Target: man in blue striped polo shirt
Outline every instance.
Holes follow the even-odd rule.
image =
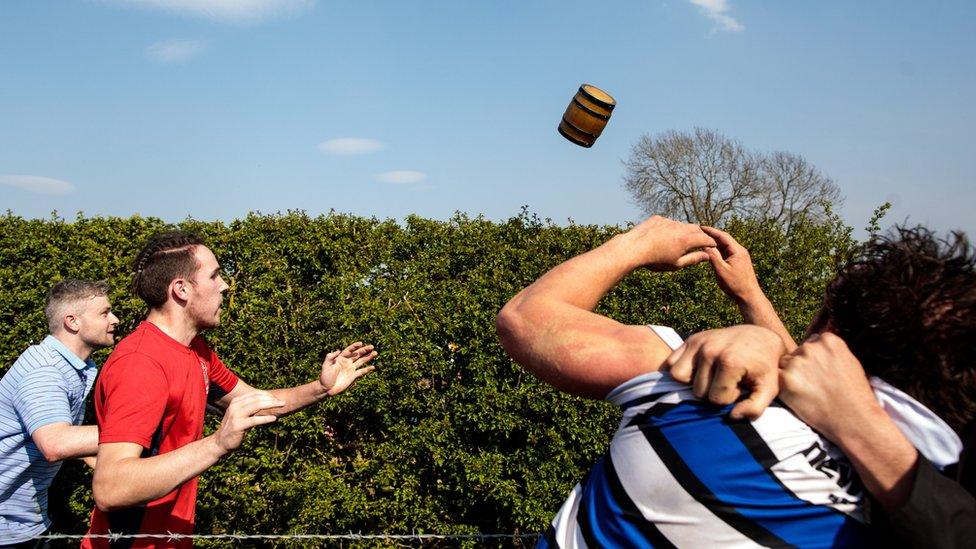
[[[50,334],[40,343],[25,350],[0,381],[0,547],[34,547],[33,539],[46,531],[51,523],[47,513],[49,488],[64,459],[84,458],[93,466],[98,440],[97,426],[82,426],[85,410],[85,400],[96,379],[96,364],[88,358],[94,350],[113,345],[117,318],[111,311],[106,282],[68,279],[55,284],[48,293],[45,308]]]

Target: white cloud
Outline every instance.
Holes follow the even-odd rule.
[[[387,183],[396,184],[408,184],[419,183],[427,178],[427,174],[418,171],[402,170],[381,173],[376,175],[376,180]]]
[[[39,194],[52,195],[65,195],[74,192],[75,186],[71,183],[66,181],[45,177],[26,175],[0,175],[0,184],[11,186]]]
[[[382,149],[385,145],[381,141],[367,138],[336,138],[321,142],[318,146],[319,150],[328,154],[340,156],[346,156],[366,154]]]
[[[727,14],[729,8],[727,0],[688,0],[693,4],[699,7],[704,15],[716,22],[718,29],[733,32],[739,32],[745,29],[743,25]]]
[[[171,63],[184,61],[195,57],[204,51],[208,46],[207,42],[198,40],[169,40],[171,41],[158,42],[153,44],[147,48],[147,54],[150,58],[160,62]]]
[[[243,25],[257,24],[270,19],[293,16],[307,12],[314,7],[316,0],[101,0],[113,4],[162,9],[178,14],[205,18],[224,23]]]

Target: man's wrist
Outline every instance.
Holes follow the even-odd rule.
[[[643,257],[636,252],[643,246],[647,246],[647,242],[639,242],[635,241],[636,236],[631,231],[627,231],[616,235],[604,243],[600,248],[606,250],[607,256],[612,260],[619,263],[624,276],[646,265]]]
[[[892,423],[890,418],[877,402],[873,399],[858,410],[850,410],[836,409],[828,412],[821,416],[824,420],[822,425],[812,425],[844,450],[858,453],[862,448],[872,445],[878,439],[879,433],[885,431],[887,426]]]
[[[757,284],[743,291],[738,293],[732,297],[738,307],[743,314],[761,311],[771,307],[771,304],[759,285]]]
[[[233,451],[233,449],[228,449],[222,445],[219,439],[218,433],[214,433],[209,436],[201,440],[205,443],[204,447],[208,455],[212,457],[214,463]]]
[[[320,379],[314,382],[314,396],[317,401],[322,400],[330,396],[334,396],[330,392],[334,386],[328,386]]]

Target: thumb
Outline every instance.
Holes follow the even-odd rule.
[[[672,353],[665,361],[662,370],[669,372],[674,379],[680,382],[691,384],[693,373],[693,367],[692,358],[695,353],[693,351],[689,352],[686,342],[676,349]]]
[[[727,266],[727,264],[718,248],[714,247],[710,247],[705,249],[710,263],[716,271]]]
[[[676,263],[676,267],[682,268],[697,264],[709,260],[709,257],[706,252],[697,251],[684,254]]]
[[[772,401],[776,397],[778,388],[771,384],[766,383],[756,387],[748,397],[735,405],[729,414],[732,419],[744,419],[753,420],[759,418]]]

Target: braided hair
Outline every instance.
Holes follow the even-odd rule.
[[[169,231],[154,235],[140,251],[133,264],[133,276],[132,291],[151,308],[158,308],[167,301],[169,284],[177,277],[190,278],[199,266],[194,256],[195,246],[204,245],[202,237],[195,233],[182,231]]]
[[[928,229],[897,227],[892,236],[877,236],[864,247],[859,254],[844,267],[827,290],[824,305],[834,333],[842,338],[861,362],[869,375],[876,375],[914,397],[941,417],[958,432],[976,416],[976,368],[972,359],[976,354],[976,256],[964,234],[955,232],[948,240],[937,239]]]

